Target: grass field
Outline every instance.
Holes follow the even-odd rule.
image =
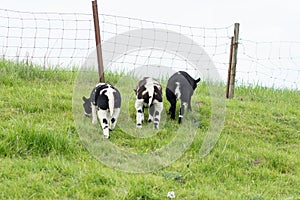
[[[0,62],[0,199],[7,199],[138,199],[142,200],[151,199],[167,199],[168,191],[174,191],[177,199],[247,199],[251,200],[272,199],[300,199],[300,91],[280,90],[275,90],[259,87],[250,87],[240,86],[236,90],[234,99],[226,101],[226,118],[224,128],[217,143],[211,152],[205,157],[200,157],[199,152],[205,132],[209,126],[211,109],[210,104],[210,99],[205,83],[201,83],[197,89],[194,96],[195,101],[199,102],[201,124],[197,129],[197,133],[191,145],[181,157],[169,166],[146,173],[128,173],[113,169],[103,164],[91,154],[84,146],[76,128],[72,108],[72,98],[76,71],[46,70],[36,67],[4,61]],[[166,123],[156,135],[147,139],[137,139],[128,135],[118,128],[112,133],[111,142],[123,148],[136,152],[145,153],[164,146],[175,136],[174,131],[178,127],[177,123],[169,120],[166,115]],[[106,76],[107,82],[115,84],[119,76],[107,73]],[[134,108],[130,114],[134,119]],[[164,101],[166,110],[169,104]]]

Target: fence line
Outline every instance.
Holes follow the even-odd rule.
[[[192,27],[173,24],[162,23],[132,18],[109,15],[102,15],[101,26],[102,33],[101,34],[102,38],[109,43],[116,43],[116,41],[112,41],[108,39],[127,32],[129,35],[121,40],[118,40],[116,46],[122,46],[125,51],[131,48],[139,49],[136,51],[127,53],[118,59],[114,60],[113,66],[105,66],[106,68],[115,69],[117,68],[123,71],[141,66],[149,65],[158,66],[170,66],[174,70],[185,70],[190,72],[196,76],[200,75],[194,67],[185,59],[179,56],[181,50],[181,46],[186,45],[191,48],[185,50],[189,55],[194,56],[201,55],[202,52],[193,52],[194,44],[186,44],[182,38],[178,38],[178,40],[172,40],[172,37],[176,37],[173,32],[179,33],[190,38],[203,48],[217,66],[215,67],[226,72],[228,65],[228,55],[230,42],[228,38],[230,38],[233,25],[222,28],[210,28]],[[156,29],[157,33],[153,33],[153,35],[158,34],[164,35],[162,32],[167,31],[166,37],[158,38],[149,37],[147,34],[142,35],[141,42],[133,44],[132,39],[138,36],[130,31],[137,30],[138,29]],[[103,49],[103,54],[122,53],[115,49]],[[166,52],[167,47],[171,42],[175,53]],[[161,51],[154,48],[157,43],[164,43]],[[143,44],[146,43],[151,47],[148,49],[143,49]],[[150,73],[151,69],[144,69],[144,71]],[[210,71],[209,67],[204,71]]]
[[[300,42],[294,41],[282,41],[260,42],[250,41],[252,40],[240,39],[240,46],[238,62],[239,64],[239,75],[237,81],[241,83],[249,83],[268,86],[268,87],[283,88],[285,87],[295,89],[300,89]]]
[[[65,68],[71,68],[74,66],[81,66],[92,52],[95,51],[93,15],[81,13],[29,12],[25,12],[3,9],[0,8],[0,53],[3,58],[13,60],[20,62],[26,60],[45,67],[52,66],[59,66]],[[236,84],[257,84],[267,86],[284,87],[300,89],[300,42],[257,42],[241,38],[239,41],[239,49],[237,61],[236,78]],[[114,44],[110,39],[120,34],[134,30],[151,28],[156,29],[169,30],[169,34],[176,32],[188,37],[202,47],[216,67],[223,81],[226,82],[228,71],[231,38],[233,34],[233,25],[215,28],[195,27],[164,23],[156,22],[134,18],[103,14],[99,14],[102,42],[110,42]],[[129,51],[113,61],[113,65],[104,67],[111,70],[118,68],[133,69],[143,65],[170,66],[174,70],[184,70],[196,73],[195,76],[199,75],[196,69],[185,59],[177,55],[155,49],[151,48],[141,50]],[[116,45],[122,45],[126,49],[135,35],[130,35]],[[145,36],[141,40],[153,44],[165,41],[158,39],[154,40]],[[174,42],[174,48],[180,53],[180,45],[186,45],[179,38],[178,42]],[[103,49],[103,55],[117,54],[116,49]],[[201,55],[201,52],[193,52],[193,45],[191,45],[188,53]],[[140,43],[136,47],[138,50],[144,43]],[[209,67],[203,69],[210,71]]]
[[[12,59],[18,62],[24,60],[28,60],[36,64],[44,66],[49,66],[72,67],[83,62],[93,47],[93,38],[92,18],[90,14],[72,13],[59,13],[29,12],[25,12],[2,9],[0,9],[0,52],[3,58]]]

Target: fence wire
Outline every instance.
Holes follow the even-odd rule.
[[[86,58],[93,47],[93,19],[90,14],[70,13],[55,13],[33,12],[24,12],[0,9],[0,51],[3,58],[20,62],[25,60],[46,67],[55,66],[68,68],[80,65]]]
[[[241,39],[239,42],[239,47],[238,70],[237,81],[242,84],[246,83],[250,84],[268,86],[266,87],[283,88],[300,89],[300,42],[294,41],[281,41],[261,42],[257,42],[249,40]]]
[[[75,13],[33,12],[24,12],[4,9],[0,9],[0,55],[5,59],[21,62],[25,61],[46,67],[51,67],[56,66],[69,69],[83,65],[86,60],[95,51],[93,14]],[[280,88],[284,87],[296,89],[300,89],[300,46],[300,42],[257,42],[246,39],[240,39],[239,43],[236,78],[238,84],[252,84]],[[219,28],[215,28],[195,27],[156,22],[133,18],[103,14],[99,15],[100,22],[102,43],[107,42],[119,35],[128,32],[139,29],[159,29],[164,30],[170,33],[175,32],[189,38],[204,49],[217,69],[223,81],[227,81],[227,72],[229,63],[230,45],[231,36],[233,35],[233,25]],[[175,70],[186,70],[197,75],[197,69],[193,66],[185,59],[176,54],[154,48],[142,49],[142,42],[136,46],[137,51],[128,51],[114,60],[105,60],[109,63],[113,63],[109,66],[104,66],[104,69],[125,71],[134,69],[140,66],[168,66]],[[137,36],[129,34],[127,39],[122,40],[122,44],[115,44],[129,47],[131,40]],[[104,55],[113,54],[118,54],[117,49],[103,49],[104,58],[111,59]],[[143,41],[147,41],[154,45],[160,41],[146,38],[139,38]],[[183,43],[179,39],[173,47],[179,51],[180,47]],[[188,53],[193,54],[193,45]],[[210,71],[209,66],[206,70]]]

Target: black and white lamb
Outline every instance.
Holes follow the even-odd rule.
[[[171,114],[171,119],[175,119],[176,103],[177,99],[181,101],[179,118],[178,122],[182,124],[182,118],[187,107],[189,111],[193,110],[191,108],[191,98],[195,89],[196,89],[197,85],[197,84],[201,79],[194,80],[188,73],[183,71],[179,71],[171,76],[168,81],[166,91],[166,96],[171,105],[169,110],[169,114]]]
[[[121,103],[121,96],[118,90],[111,85],[106,83],[100,83],[95,86],[90,95],[90,98],[82,97],[84,103],[83,105],[86,116],[92,116],[92,124],[98,124],[97,116],[98,116],[103,132],[105,138],[110,138],[109,131],[115,128],[120,111]]]
[[[149,108],[149,114],[148,121],[149,123],[154,122],[154,128],[157,129],[159,128],[160,119],[161,113],[163,109],[162,94],[162,88],[158,81],[154,79],[149,77],[146,77],[141,80],[140,80],[136,89],[135,88],[136,98],[135,104],[136,112],[136,124],[137,128],[142,128],[142,123],[144,119],[144,108]]]

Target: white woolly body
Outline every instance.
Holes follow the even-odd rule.
[[[152,104],[154,93],[154,84],[155,86],[153,79],[149,79],[151,78],[147,79],[147,83],[145,85],[146,90],[142,93],[143,95],[148,92],[149,96],[149,105],[146,106],[150,106],[151,102]]]
[[[108,109],[103,110],[99,108],[98,109],[94,102],[90,102],[92,110],[92,121],[93,125],[98,123],[97,116],[99,120],[103,131],[104,136],[109,139],[109,130],[113,130],[115,128],[120,111],[120,108],[115,108],[115,97],[114,93],[117,91],[110,85],[105,83],[100,83],[98,84],[97,84],[95,88],[96,88],[103,85],[107,85],[108,87],[106,88],[101,90],[99,95],[103,95],[107,96],[108,100]],[[111,119],[115,119],[112,122]],[[95,93],[96,91],[98,89],[95,89]]]
[[[154,99],[155,92],[154,93],[155,89],[153,88],[157,87],[160,91],[161,90],[161,86],[155,79],[151,78],[146,78],[146,82],[143,86],[145,87],[145,89],[142,93],[144,96],[147,92],[149,96],[149,102],[147,103],[144,102],[144,99],[138,99],[138,94],[136,97],[135,107],[137,111],[136,116],[137,129],[138,128],[142,128],[142,123],[144,120],[143,106],[153,110],[152,114],[149,110],[148,114],[149,114],[148,122],[154,122],[154,126],[157,130],[159,126],[160,116],[160,115],[163,109],[163,103],[158,101],[157,99]],[[138,87],[137,92],[139,89]],[[160,113],[158,114],[155,113]]]
[[[111,115],[112,117],[114,110],[114,97],[113,93],[116,91],[112,88],[110,87],[105,90],[107,91],[106,94],[107,95],[109,102],[108,100],[109,106],[110,117]]]

